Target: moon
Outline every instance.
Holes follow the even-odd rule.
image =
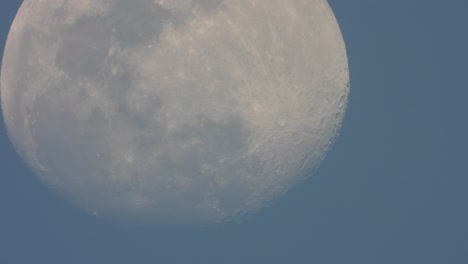
[[[35,173],[51,188],[87,212],[111,218],[157,226],[168,225],[180,226],[222,223],[248,215],[267,205],[309,176],[330,148],[340,128],[345,111],[349,92],[349,75],[345,45],[336,19],[326,0],[81,0],[24,0],[9,31],[1,71],[1,103],[8,134],[18,153]]]

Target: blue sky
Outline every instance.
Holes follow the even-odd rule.
[[[4,125],[0,123],[0,263],[323,263],[390,263],[468,263],[468,124],[468,36],[466,32],[468,5],[465,0],[354,0],[329,0],[340,24],[347,47],[350,65],[351,87],[349,106],[340,137],[313,177],[268,208],[242,222],[201,230],[153,230],[119,225],[87,215],[52,192],[34,176],[16,154],[7,137]],[[4,0],[0,5],[0,48],[2,52],[10,24],[21,1]]]

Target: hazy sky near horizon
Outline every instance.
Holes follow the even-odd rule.
[[[351,88],[348,110],[339,136],[333,148],[312,177],[267,208],[241,222],[199,230],[152,230],[115,224],[84,213],[51,191],[31,173],[16,153],[8,139],[2,118],[0,125],[0,263],[270,263],[358,263],[363,264],[468,263],[468,191],[468,35],[466,31],[468,8],[467,0],[354,0],[329,0],[340,26],[346,43],[350,66]],[[0,49],[2,53],[10,25],[22,0],[5,0],[0,3]]]

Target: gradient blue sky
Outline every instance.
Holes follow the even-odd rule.
[[[351,88],[349,107],[340,136],[335,145],[314,176],[268,208],[242,222],[208,229],[187,231],[153,230],[117,225],[86,214],[62,199],[37,180],[16,154],[7,137],[3,121],[0,125],[0,263],[10,264],[21,263],[166,263],[354,263],[363,264],[468,263],[468,124],[468,14],[468,1],[462,0],[329,0],[340,24],[347,47],[350,64]],[[21,0],[3,0],[0,4],[0,51],[3,49],[9,27],[20,4]]]

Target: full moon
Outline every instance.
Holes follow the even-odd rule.
[[[344,42],[337,22],[326,0],[25,0],[19,10],[8,36],[1,71],[1,105],[9,136],[18,153],[35,173],[52,189],[87,212],[113,219],[153,225],[182,225],[222,223],[257,211],[309,176],[330,148],[340,127],[346,107],[349,90],[348,64]]]

